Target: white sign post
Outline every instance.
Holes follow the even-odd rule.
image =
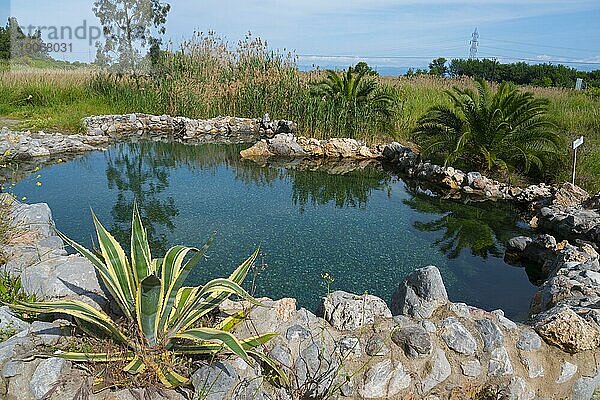
[[[581,146],[584,142],[584,138],[582,135],[581,137],[572,142],[573,155],[573,159],[572,180],[572,184],[575,185],[576,166],[577,152],[577,148]]]

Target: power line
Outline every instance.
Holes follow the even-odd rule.
[[[536,47],[541,47],[557,49],[579,51],[587,52],[590,51],[586,49],[582,49],[567,47],[557,46],[545,45],[535,44],[523,42],[504,40],[499,39],[495,39],[484,37],[485,40],[489,40],[490,41],[521,45],[525,46]]]
[[[521,50],[519,49],[508,49],[492,46],[485,46],[485,49],[492,49],[504,51],[514,52],[529,55],[538,56],[541,54],[534,52]],[[550,54],[544,53],[545,56],[555,57],[559,58],[563,58],[566,57],[562,55]]]
[[[562,64],[583,65],[600,65],[600,62],[595,62],[572,60],[554,60],[527,58],[516,57],[503,55],[493,55],[488,53],[484,53],[485,57],[496,58],[501,58],[505,60],[516,61],[529,61],[541,63],[551,63]]]

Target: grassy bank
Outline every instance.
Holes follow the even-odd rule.
[[[216,36],[200,36],[185,45],[185,53],[165,53],[154,74],[136,79],[103,74],[91,69],[49,70],[24,67],[0,72],[0,119],[20,121],[16,127],[26,130],[82,131],[81,118],[91,115],[140,112],[179,115],[195,118],[207,118],[222,115],[258,117],[268,112],[272,118],[291,119],[297,122],[302,134],[319,138],[349,135],[345,130],[348,114],[330,99],[315,97],[311,92],[311,84],[322,79],[323,74],[318,72],[304,73],[297,70],[293,56],[273,54],[259,39],[248,38],[232,50]],[[409,78],[378,78],[380,88],[395,97],[393,117],[389,124],[383,124],[378,117],[368,110],[361,110],[353,116],[357,138],[372,143],[392,140],[410,141],[417,119],[431,106],[449,102],[443,91],[455,85],[461,87],[474,85],[471,79],[444,79],[426,75]],[[587,141],[581,152],[578,183],[590,190],[600,190],[600,100],[584,93],[566,89],[525,87],[531,91],[550,100],[550,110],[567,142],[583,134]],[[561,180],[569,179],[568,167],[557,172]]]

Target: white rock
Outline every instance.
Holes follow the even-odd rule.
[[[42,400],[58,383],[64,371],[68,369],[70,365],[66,360],[59,358],[50,358],[42,361],[36,369],[31,378],[30,385],[30,389],[36,400]]]

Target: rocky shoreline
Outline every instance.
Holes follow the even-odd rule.
[[[262,348],[281,364],[293,380],[288,388],[277,388],[265,380],[259,367],[247,365],[239,360],[225,357],[211,364],[199,364],[193,378],[196,395],[210,382],[207,399],[290,399],[331,394],[331,398],[367,399],[388,398],[447,398],[451,394],[459,396],[485,389],[501,393],[508,399],[529,399],[556,398],[589,399],[600,384],[600,362],[598,355],[600,332],[598,305],[600,290],[598,255],[591,247],[576,247],[564,242],[560,247],[548,238],[550,245],[539,239],[513,240],[513,250],[533,254],[532,242],[546,251],[544,259],[552,271],[533,303],[536,314],[531,326],[515,323],[505,318],[501,310],[490,312],[449,300],[439,270],[432,266],[418,269],[400,282],[389,304],[373,295],[358,295],[337,291],[324,297],[320,317],[305,309],[297,309],[295,299],[263,300],[270,308],[250,308],[242,302],[225,302],[219,312],[228,313],[248,308],[249,319],[235,331],[242,337],[265,331],[276,331],[280,335]],[[79,255],[67,255],[62,241],[55,233],[50,209],[44,204],[23,204],[13,201],[12,217],[21,234],[3,250],[8,258],[4,270],[22,279],[24,289],[43,300],[74,298],[108,310],[110,304],[99,283],[92,266]],[[69,320],[26,323],[2,306],[0,310],[0,329],[13,328],[15,335],[0,344],[1,392],[6,400],[71,399],[91,378],[74,364],[57,358],[26,358],[48,346],[66,345],[72,332]],[[134,399],[128,390],[90,395],[90,399]],[[186,393],[166,392],[169,399],[185,399]]]

